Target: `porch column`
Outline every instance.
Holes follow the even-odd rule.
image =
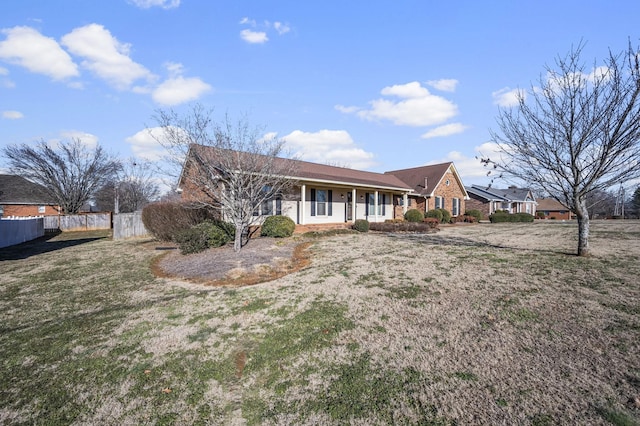
[[[352,222],[355,222],[356,218],[356,207],[357,201],[356,194],[356,190],[354,187],[352,190],[352,207],[351,205],[352,211]]]
[[[377,189],[374,193],[374,212],[375,222],[379,221],[378,220],[378,192]]]
[[[408,197],[407,193],[404,193],[403,196],[403,210],[402,208],[403,214],[406,214],[407,211]]]
[[[306,185],[302,183],[301,188],[301,197],[300,216],[299,221],[301,225],[305,225],[305,219],[306,213],[305,209],[306,203],[306,199],[305,195],[306,191]]]

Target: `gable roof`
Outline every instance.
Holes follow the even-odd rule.
[[[558,201],[552,198],[538,198],[537,201],[538,205],[536,210],[543,211],[569,211],[569,208]]]
[[[41,185],[34,183],[20,176],[12,175],[0,174],[0,203],[5,204],[27,204],[50,205],[57,204]]]
[[[434,192],[448,171],[451,170],[464,193],[464,197],[468,197],[466,190],[452,161],[443,163],[385,172],[385,174],[395,176],[413,188],[416,193],[423,196],[433,196]]]
[[[280,169],[287,170],[295,170],[294,175],[290,177],[297,180],[339,185],[360,186],[407,192],[411,192],[411,187],[397,177],[396,176],[373,172],[363,171],[342,167],[333,166],[297,160],[276,157],[276,168],[279,163],[285,166]],[[207,155],[215,155],[215,151],[220,148],[200,145],[192,145],[191,149],[205,150]],[[287,167],[287,165],[293,165],[293,167]],[[182,181],[183,174],[179,179]]]
[[[526,188],[509,187],[505,189],[484,187],[477,185],[473,185],[466,188],[468,192],[479,197],[483,198],[488,201],[520,202],[534,202],[536,201],[530,189]]]

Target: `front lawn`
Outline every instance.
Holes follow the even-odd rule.
[[[533,224],[488,224],[445,228],[436,234],[346,234],[313,239],[310,267],[267,283],[241,288],[210,287],[152,276],[151,263],[164,247],[145,241],[113,241],[102,234],[69,233],[41,242],[0,250],[0,424],[466,424],[639,424],[640,412],[640,221],[598,221],[592,223],[593,259],[575,257],[576,224],[542,220]]]

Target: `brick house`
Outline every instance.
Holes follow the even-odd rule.
[[[0,217],[7,217],[16,216],[20,217],[37,216],[48,216],[60,214],[61,209],[41,185],[31,182],[21,176],[1,174],[0,177]]]
[[[416,208],[424,213],[437,208],[445,209],[450,212],[453,218],[464,214],[467,208],[466,203],[469,197],[460,176],[452,162],[438,164],[391,171],[384,173],[396,176],[411,187],[414,191],[409,194],[409,209]],[[402,200],[397,199],[398,205],[402,206]]]
[[[256,208],[257,224],[263,218],[270,215],[287,215],[298,225],[309,225],[351,223],[358,219],[365,219],[371,222],[383,222],[390,219],[403,218],[405,213],[409,208],[418,207],[423,211],[440,206],[457,215],[464,213],[466,193],[463,184],[452,163],[421,167],[384,173],[370,172],[303,161],[280,158],[276,161],[291,162],[295,163],[295,175],[291,177],[296,183],[291,193]],[[184,165],[178,185],[183,200],[198,200],[200,190],[190,181],[189,174],[195,172],[189,169],[188,157]],[[214,155],[215,148],[198,146],[197,149],[209,150],[209,154]]]
[[[540,213],[540,212],[544,213],[544,219],[572,220],[572,213],[569,208],[558,201],[552,198],[537,198],[537,212]]]
[[[506,211],[510,213],[528,213],[535,216],[537,203],[530,189],[526,188],[518,188],[514,186],[504,189],[484,187],[477,185],[465,187],[470,198],[467,202],[467,208],[480,210],[486,217],[499,210]]]

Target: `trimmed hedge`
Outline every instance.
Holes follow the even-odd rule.
[[[465,212],[465,216],[470,216],[475,217],[477,221],[478,221],[482,220],[483,216],[483,214],[480,210],[474,209],[470,209]]]
[[[434,209],[427,211],[425,215],[426,218],[434,218],[438,220],[438,222],[442,222],[443,216],[441,209]]]
[[[451,221],[451,217],[452,217],[449,211],[445,209],[436,209],[440,211],[441,211],[442,215],[441,223],[450,223]]]
[[[400,222],[370,223],[370,230],[382,232],[402,232],[425,233],[432,231],[437,228],[437,222],[432,222],[434,218],[430,218],[431,222],[427,222],[427,218],[422,222],[412,222],[406,221]]]
[[[404,217],[406,221],[411,222],[422,222],[424,218],[424,215],[420,210],[416,209],[410,209],[405,213]]]
[[[267,217],[261,227],[261,236],[280,238],[288,237],[292,236],[295,229],[295,223],[292,219],[287,216],[279,216],[271,216]]]
[[[534,216],[530,214],[526,213],[519,213],[511,214],[503,212],[496,212],[489,216],[491,223],[499,223],[510,222],[512,223],[519,222],[523,223],[528,222],[534,222]]]
[[[358,219],[354,222],[353,229],[354,229],[359,232],[368,232],[370,228],[370,224],[367,220],[363,219]]]
[[[162,241],[175,241],[178,233],[189,229],[193,226],[208,220],[212,220],[217,219],[218,215],[211,209],[199,207],[189,203],[179,202],[155,202],[144,207],[141,217],[144,225],[148,232],[156,239]]]

